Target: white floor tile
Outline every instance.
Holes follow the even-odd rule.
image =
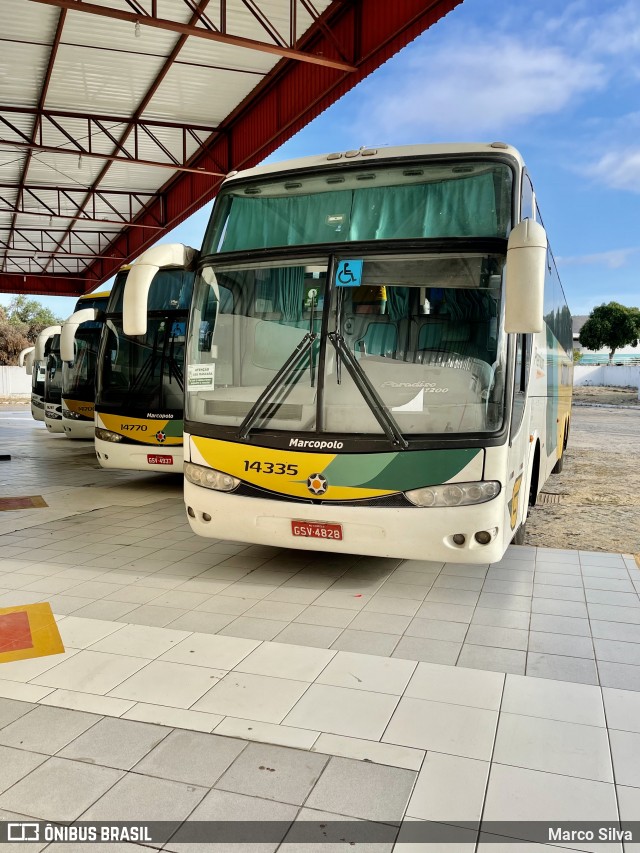
[[[203,713],[164,706],[141,703],[137,703],[122,715],[122,719],[128,719],[155,724],[209,733],[224,719],[218,715]]]
[[[590,821],[596,819],[603,822],[617,822],[618,812],[613,784],[576,778],[515,767],[504,766],[494,763],[491,769],[483,817],[484,821],[551,821]],[[615,846],[611,845],[601,849],[615,851]]]
[[[143,659],[119,655],[114,655],[84,650],[79,652],[73,657],[33,679],[31,683],[85,693],[95,693],[104,695],[146,664]]]
[[[134,706],[135,702],[117,699],[99,695],[75,692],[66,690],[54,690],[39,701],[43,704],[113,717],[119,717]]]
[[[430,751],[426,755],[424,763],[419,773],[407,810],[407,815],[424,820],[449,823],[480,821],[489,769],[489,762],[438,753]]]
[[[396,706],[398,699],[394,696],[314,683],[284,720],[285,725],[289,725],[358,738],[376,740],[380,739]]]
[[[190,632],[165,628],[119,623],[120,630],[93,644],[90,650],[119,654],[125,654],[136,657],[153,659],[174,647],[183,640],[190,636]]]
[[[215,728],[214,733],[220,735],[299,749],[311,749],[319,736],[319,732],[252,720],[225,717],[223,721]]]
[[[69,616],[58,625],[61,637],[65,646],[77,649],[84,649],[89,646],[107,636],[122,629],[122,623],[78,617]]]
[[[317,679],[316,683],[401,696],[418,664],[413,661],[380,657],[373,655],[339,651]]]
[[[188,709],[215,684],[220,680],[221,671],[198,666],[189,666],[163,661],[153,661],[144,665],[141,658],[136,660],[144,667],[109,692],[110,696],[151,704],[164,705],[177,708]]]
[[[257,649],[252,652],[234,667],[234,671],[309,682],[314,681],[338,653],[334,651],[279,643],[263,642]]]
[[[500,707],[505,676],[501,673],[420,662],[407,688],[405,695],[409,697],[495,710]]]
[[[77,649],[68,649],[63,653],[59,654],[8,662],[0,664],[0,680],[5,680],[24,682],[28,682],[32,679],[53,668],[59,664],[70,659],[79,653]]]
[[[230,670],[260,645],[260,641],[240,638],[197,633],[193,634],[162,655],[161,660],[200,666]]]
[[[605,726],[604,712],[600,688],[594,685],[589,685],[507,674],[501,711],[511,713],[594,726]],[[640,714],[640,694],[636,694],[639,702],[638,709]]]
[[[313,747],[313,751],[360,761],[366,760],[374,763],[416,771],[420,769],[426,753],[421,750],[389,744],[332,734],[324,733],[318,737]]]
[[[193,706],[194,710],[245,719],[252,719],[264,722],[279,723],[283,721],[287,714],[309,687],[307,682],[234,672],[230,673],[217,684]]]
[[[553,773],[605,782],[614,782],[607,733],[605,728],[507,713],[503,712],[500,717],[494,751],[493,760],[501,764],[517,766]]]
[[[640,733],[640,692],[604,687],[602,691],[609,729],[614,729]]]
[[[384,742],[414,747],[442,753],[483,760],[490,760],[497,722],[497,712],[489,710],[411,698],[402,698],[382,738]]]

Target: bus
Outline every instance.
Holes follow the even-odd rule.
[[[569,432],[573,365],[571,320],[527,168],[519,152],[505,143],[425,145],[340,152],[232,173],[220,187],[199,258],[189,326],[185,423],[185,502],[190,525],[198,535],[283,547],[484,565],[501,559],[510,543],[523,543],[527,516],[549,474],[561,469]]]
[[[96,381],[95,424],[95,450],[101,467],[147,471],[183,472],[184,368],[186,329],[195,273],[184,267],[154,268],[143,294],[136,294],[136,277],[141,268],[138,263],[120,270],[116,277],[106,309],[99,348]],[[126,290],[129,297],[138,295],[143,306],[142,331],[131,336],[122,324]]]
[[[103,322],[103,316],[106,309],[109,293],[105,291],[83,295],[78,301],[75,312],[66,320],[62,327],[60,350],[62,365],[62,424],[65,435],[72,439],[94,439],[95,384],[97,356]]]
[[[46,367],[50,343],[53,336],[60,333],[61,329],[59,325],[44,328],[39,334],[34,348],[33,357],[30,364],[32,380],[31,407],[32,417],[36,420],[45,422],[45,391]],[[28,363],[26,371],[30,369]]]

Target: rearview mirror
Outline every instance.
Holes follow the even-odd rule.
[[[92,321],[97,318],[97,310],[93,308],[88,308],[77,311],[66,320],[62,327],[60,347],[61,359],[64,362],[73,362],[75,355],[75,349],[74,345],[76,332],[80,324],[84,322]]]
[[[526,219],[514,227],[509,236],[505,272],[505,332],[510,333],[520,333],[524,334],[542,332],[544,325],[543,314],[544,292],[548,247],[545,229],[533,220]]]
[[[61,333],[61,325],[55,325],[53,326],[47,327],[41,331],[37,338],[34,350],[34,361],[42,361],[44,358],[44,353],[46,342],[55,335]]]
[[[150,248],[141,255],[131,267],[128,273],[125,285],[123,303],[123,329],[125,334],[133,336],[146,334],[147,324],[148,294],[154,278],[160,269],[173,268],[188,269],[197,255],[196,249],[180,244],[165,244]]]

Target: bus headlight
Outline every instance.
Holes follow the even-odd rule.
[[[100,428],[95,428],[95,436],[96,438],[104,441],[113,442],[113,443],[122,441],[123,436],[117,433],[107,430]]]
[[[416,506],[425,507],[447,507],[477,504],[489,501],[496,497],[500,492],[501,487],[498,481],[457,483],[434,486],[408,491],[404,493],[407,499]]]
[[[240,484],[240,480],[232,476],[214,469],[190,463],[185,463],[184,468],[184,472],[186,480],[195,485],[210,489],[229,492],[237,488]]]

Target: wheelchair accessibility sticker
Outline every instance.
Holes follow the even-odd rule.
[[[363,260],[344,260],[339,262],[336,274],[336,286],[347,287],[359,287],[362,282]]]

